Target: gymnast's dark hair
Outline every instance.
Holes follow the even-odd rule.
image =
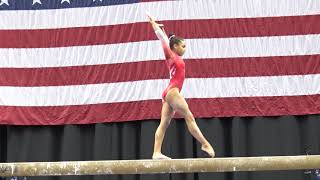
[[[169,43],[170,49],[173,49],[175,44],[178,44],[182,42],[183,40],[184,42],[184,39],[180,37],[175,36],[173,33],[170,33],[169,36]]]

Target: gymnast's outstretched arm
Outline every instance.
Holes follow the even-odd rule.
[[[172,55],[172,51],[170,50],[169,43],[169,39],[165,32],[163,24],[160,24],[156,22],[154,17],[147,13],[147,15],[149,19],[149,21],[152,26],[154,30],[156,35],[161,42],[162,44],[166,59],[168,60],[171,59]],[[171,61],[170,63],[172,63]]]

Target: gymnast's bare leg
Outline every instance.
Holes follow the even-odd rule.
[[[174,114],[174,112],[172,108],[166,101],[164,101],[162,106],[161,115],[161,119],[160,124],[157,129],[155,135],[154,151],[153,154],[152,158],[155,159],[170,159],[169,157],[162,154],[161,151],[162,144],[164,137],[166,131],[169,125]]]
[[[197,139],[201,144],[201,149],[207,153],[210,157],[214,157],[216,155],[215,154],[214,150],[210,144],[203,135],[196,123],[195,119],[188,106],[188,105],[183,97],[177,88],[172,88],[168,93],[165,101],[163,104],[161,116],[161,121],[159,126],[156,131],[155,136],[154,152],[152,158],[155,159],[170,159],[169,157],[162,154],[161,152],[161,148],[164,136],[167,129],[170,123],[171,119],[174,114],[175,111],[182,115],[184,118],[186,122],[189,131],[195,139]]]
[[[210,157],[214,157],[215,153],[212,147],[208,141],[206,139],[200,130],[191,111],[190,110],[188,105],[184,98],[180,93],[177,88],[172,88],[168,93],[166,97],[166,100],[169,104],[174,110],[175,111],[183,116],[187,125],[189,131],[195,139],[197,139],[201,144],[201,149],[207,153]]]

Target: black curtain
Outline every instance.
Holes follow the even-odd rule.
[[[0,126],[0,158],[1,162],[63,161],[106,160],[150,159],[153,149],[154,133],[160,120],[145,120],[129,122],[82,125],[44,126],[16,126],[4,125]],[[320,150],[320,115],[307,115],[302,116],[256,117],[237,117],[223,118],[197,119],[197,123],[204,134],[214,147],[217,157],[262,156],[319,154]],[[315,178],[313,173],[309,175],[302,171],[295,171],[241,172],[229,173],[201,173],[179,174],[133,175],[80,176],[46,177],[26,177],[29,179],[72,180],[70,179],[85,180],[146,180],[153,179],[165,180],[169,179],[186,180],[206,180],[210,179],[221,180],[282,180],[286,179],[295,180],[307,180]],[[190,134],[187,130],[185,123],[182,119],[174,119],[168,130],[163,146],[163,153],[174,158],[189,158],[208,157],[200,150],[200,145]]]

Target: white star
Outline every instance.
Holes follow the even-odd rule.
[[[104,0],[93,0],[93,2],[98,1],[102,2]]]
[[[37,3],[41,4],[41,0],[33,0],[32,6],[33,5]]]
[[[4,4],[5,4],[9,6],[8,0],[0,0],[1,2],[0,1],[0,6]]]
[[[61,3],[62,5],[65,1],[66,2],[70,4],[70,0],[62,0]]]

